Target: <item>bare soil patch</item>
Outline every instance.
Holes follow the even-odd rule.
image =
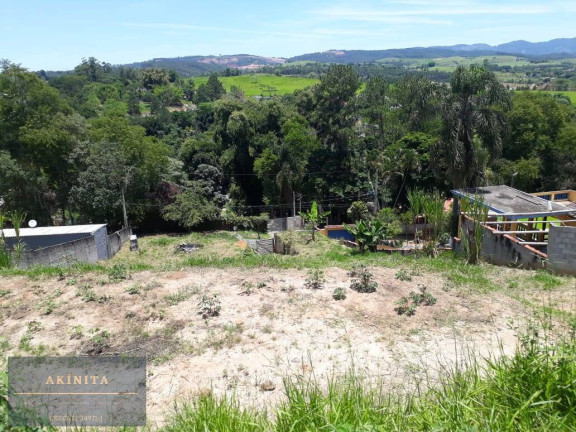
[[[523,325],[533,314],[526,304],[500,291],[478,294],[452,287],[442,275],[424,273],[413,275],[411,282],[395,279],[396,269],[371,268],[379,287],[374,294],[361,294],[349,289],[350,279],[345,269],[331,268],[325,269],[326,283],[322,290],[305,289],[306,272],[302,270],[193,268],[169,273],[140,272],[121,282],[111,283],[103,274],[88,274],[62,280],[51,278],[35,281],[22,277],[5,278],[0,283],[0,289],[10,291],[0,298],[0,333],[4,341],[3,355],[141,355],[149,357],[148,414],[153,423],[160,424],[176,400],[212,391],[217,394],[234,394],[246,406],[269,406],[282,397],[282,378],[288,374],[321,376],[346,372],[351,368],[391,387],[408,390],[417,379],[433,380],[440,370],[470,356],[512,354],[516,344],[515,330],[509,324]],[[396,300],[416,290],[420,283],[437,298],[435,306],[419,306],[414,316],[398,315],[394,310]],[[216,294],[222,308],[217,316],[203,319],[196,309],[199,299]],[[569,290],[549,292],[556,304],[570,300]],[[346,288],[347,298],[338,302],[331,297],[336,286]]]

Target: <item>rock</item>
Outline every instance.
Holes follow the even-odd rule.
[[[275,390],[276,386],[275,385],[272,381],[268,380],[266,380],[266,381],[260,384],[260,387],[261,391],[271,391]]]

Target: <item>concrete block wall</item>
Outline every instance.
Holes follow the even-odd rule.
[[[548,252],[549,265],[550,269],[558,273],[576,275],[576,227],[564,227],[550,226]]]
[[[66,267],[80,262],[89,263],[95,263],[99,260],[96,244],[94,237],[82,239],[50,247],[29,251],[25,251],[22,255],[18,268],[27,268],[34,265],[47,266],[57,266]]]
[[[542,269],[547,267],[547,255],[532,247],[520,244],[517,239],[509,235],[497,235],[493,233],[494,229],[485,225],[482,246],[482,258],[488,262],[498,265],[519,267],[527,269]],[[471,230],[473,222],[466,218],[463,221],[464,231]]]
[[[124,228],[108,236],[108,258],[113,257],[121,248],[125,242],[129,240],[129,239],[132,234],[132,228]]]
[[[302,219],[299,215],[294,217],[290,217],[280,218],[273,219],[268,222],[268,231],[278,231],[297,230],[302,229],[303,224]]]

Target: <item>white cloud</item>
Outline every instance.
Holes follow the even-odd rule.
[[[530,15],[543,14],[551,11],[548,7],[536,5],[532,6],[499,6],[487,7],[473,6],[462,8],[452,8],[446,7],[422,9],[392,9],[388,10],[371,8],[369,9],[363,9],[343,7],[331,7],[313,11],[316,15],[328,18],[352,21],[378,21],[390,20],[396,17],[418,17],[441,16],[482,15]]]

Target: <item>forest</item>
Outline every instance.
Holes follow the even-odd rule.
[[[72,72],[55,76],[32,72],[6,60],[0,64],[0,212],[22,211],[42,225],[73,223],[107,223],[113,227],[128,224],[143,230],[206,229],[234,217],[291,215],[295,201],[298,210],[308,209],[314,200],[326,211],[330,211],[330,222],[348,221],[346,211],[355,201],[369,202],[374,211],[384,207],[401,208],[410,189],[438,190],[447,197],[451,188],[513,183],[516,188],[530,192],[576,188],[576,111],[568,99],[538,92],[514,92],[506,88],[487,65],[458,66],[446,83],[418,73],[372,76],[348,65],[331,65],[323,70],[318,84],[281,96],[253,98],[235,86],[227,93],[215,73],[201,85],[168,69],[115,67],[93,58],[86,58]]]

